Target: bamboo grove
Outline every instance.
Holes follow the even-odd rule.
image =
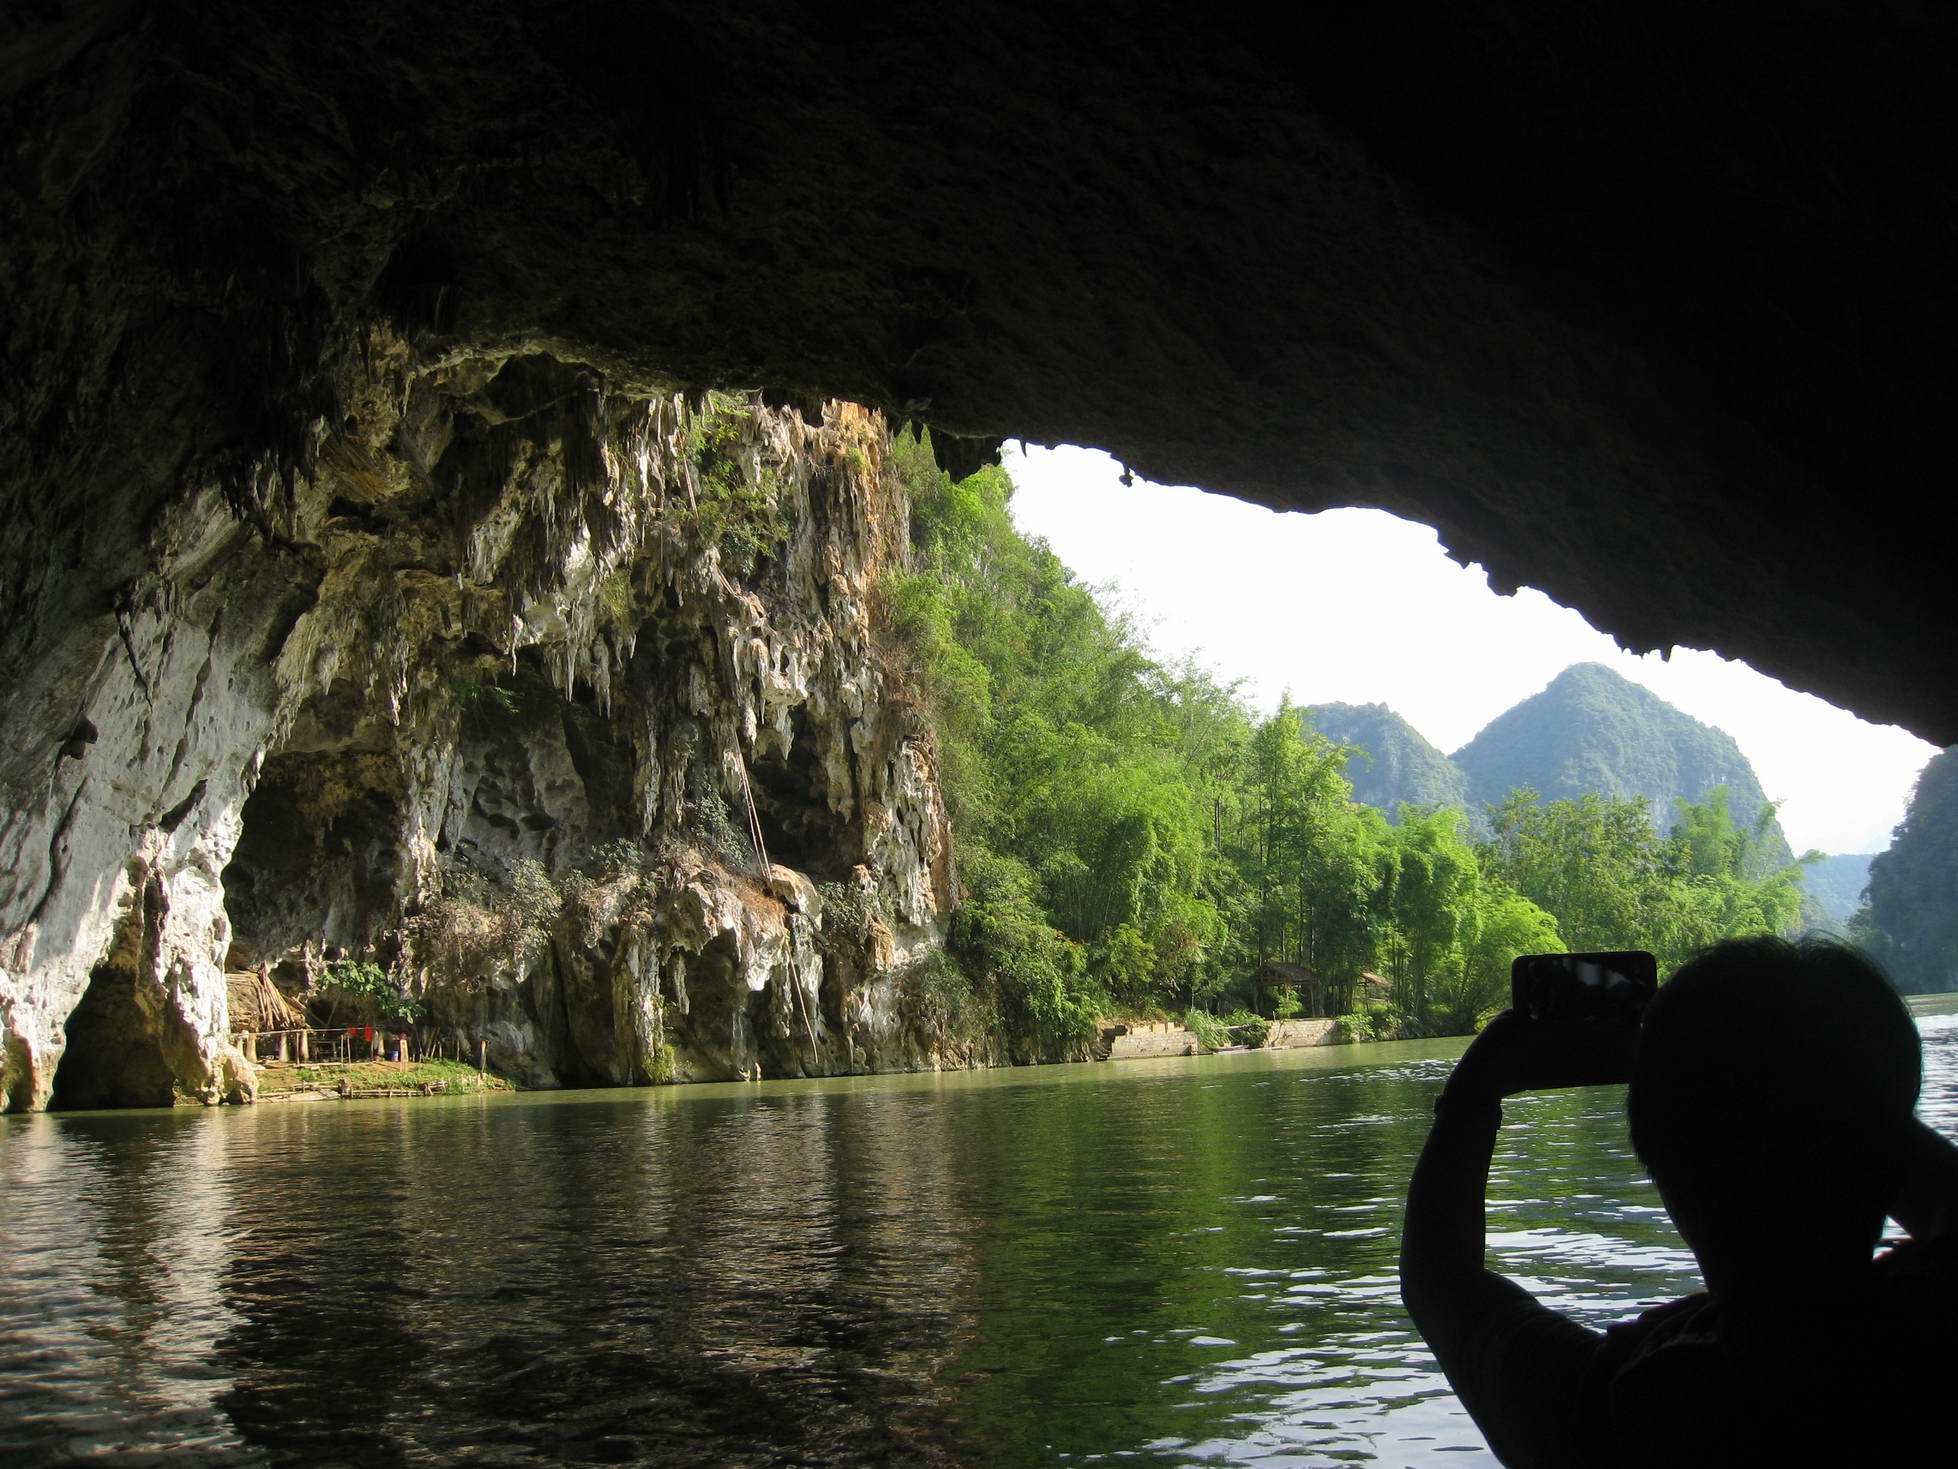
[[[1109,610],[1042,542],[1020,536],[1009,515],[1012,481],[996,466],[955,482],[937,468],[927,443],[900,433],[892,460],[912,496],[912,568],[884,588],[884,619],[899,664],[936,723],[964,895],[952,936],[964,980],[1010,1028],[1047,1047],[1084,1037],[1101,1018],[1244,1007],[1266,1015],[1318,1008],[1373,1036],[1466,1032],[1504,1002],[1510,961],[1517,953],[1568,948],[1650,947],[1666,971],[1699,946],[1731,933],[1791,930],[1801,919],[1800,863],[1773,869],[1762,862],[1765,826],[1737,826],[1722,791],[1676,811],[1663,832],[1644,802],[1591,797],[1546,803],[1524,789],[1481,815],[1489,839],[1473,841],[1463,811],[1401,807],[1394,818],[1354,802],[1346,773],[1353,749],[1322,736],[1289,700],[1267,716],[1197,663],[1156,660],[1130,616]],[[1311,996],[1257,984],[1266,960],[1305,966],[1321,983]]]

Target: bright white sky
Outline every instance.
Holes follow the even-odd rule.
[[[1043,537],[1084,582],[1113,585],[1113,605],[1133,612],[1163,657],[1192,653],[1225,679],[1242,678],[1247,698],[1269,711],[1288,688],[1296,703],[1386,703],[1447,754],[1459,748],[1490,720],[1577,661],[1601,661],[1687,713],[1732,735],[1753,764],[1795,851],[1872,852],[1886,848],[1918,772],[1937,749],[1898,727],[1874,725],[1735,662],[1695,649],[1638,658],[1533,588],[1505,598],[1491,591],[1480,566],[1462,567],[1447,558],[1433,529],[1368,509],[1285,515],[1193,489],[1120,484],[1120,466],[1100,451],[1014,447],[1003,460],[1018,488],[1011,511],[1022,532]]]

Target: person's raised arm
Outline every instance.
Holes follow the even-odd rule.
[[[1464,1055],[1436,1102],[1434,1123],[1411,1180],[1400,1255],[1402,1299],[1457,1394],[1500,1458],[1513,1468],[1567,1462],[1566,1426],[1599,1336],[1535,1302],[1526,1290],[1485,1267],[1485,1189],[1504,1097],[1528,1090],[1623,1081],[1629,1074],[1634,1032],[1596,1022],[1566,1023],[1532,1022],[1509,1011],[1492,1021]]]
[[[1906,1154],[1904,1183],[1888,1212],[1916,1240],[1930,1240],[1958,1233],[1958,1147],[1919,1120],[1912,1119]]]

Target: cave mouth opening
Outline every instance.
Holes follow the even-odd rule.
[[[395,843],[400,811],[392,767],[360,751],[284,753],[268,759],[259,783],[244,804],[240,837],[222,878],[233,935],[227,962],[232,968],[251,968],[268,961],[279,984],[289,992],[304,983],[304,970],[296,958],[310,941],[324,954],[340,948],[358,954],[373,941],[378,925],[393,912],[400,879]]]
[[[772,753],[755,758],[748,769],[757,818],[770,861],[803,872],[816,881],[839,881],[847,878],[855,861],[849,821],[833,812],[826,798],[827,780],[815,742],[800,728],[786,755]]]
[[[66,1021],[66,1045],[56,1070],[49,1110],[170,1106],[174,1101],[174,1076],[165,1060],[151,1020],[137,999],[135,974],[120,964],[106,961],[95,968],[78,1006]]]

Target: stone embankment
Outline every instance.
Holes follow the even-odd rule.
[[[1265,1049],[1292,1049],[1344,1043],[1345,1036],[1339,1020],[1332,1017],[1311,1017],[1273,1022],[1265,1043]]]
[[[1103,1059],[1122,1060],[1199,1054],[1203,1049],[1195,1034],[1184,1027],[1167,1022],[1128,1022],[1103,1029],[1097,1052]]]
[[[1207,1050],[1192,1031],[1172,1022],[1128,1022],[1104,1029],[1097,1052],[1108,1061],[1201,1054]],[[1273,1022],[1260,1049],[1292,1049],[1344,1043],[1345,1035],[1337,1018],[1314,1017]]]

